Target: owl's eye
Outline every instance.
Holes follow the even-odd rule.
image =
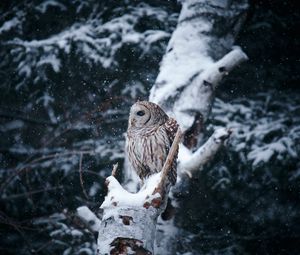
[[[138,116],[142,116],[145,115],[145,112],[141,110],[141,111],[136,112],[136,113]]]

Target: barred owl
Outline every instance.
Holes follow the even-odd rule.
[[[129,120],[127,134],[126,145],[127,149],[126,149],[128,158],[133,168],[142,181],[151,175],[161,171],[177,131],[178,125],[175,119],[169,118],[167,114],[157,105],[153,103],[145,101],[139,101],[132,106],[130,110]],[[168,179],[173,186],[176,182],[177,175],[176,164],[176,160],[174,160]]]

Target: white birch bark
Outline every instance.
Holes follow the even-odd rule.
[[[157,221],[158,217],[166,207],[170,185],[168,175],[176,155],[181,137],[180,128],[177,132],[161,172],[152,176],[147,179],[139,192],[135,193],[131,193],[124,189],[114,177],[117,165],[115,165],[111,176],[106,179],[106,184],[108,189],[108,193],[104,201],[101,206],[103,210],[103,216],[99,228],[97,254],[154,254],[154,244]]]
[[[149,100],[160,105],[166,112],[177,120],[185,134],[184,144],[189,148],[182,146],[179,152],[179,163],[182,167],[178,171],[190,172],[196,169],[200,169],[203,164],[202,160],[194,160],[204,151],[201,148],[192,154],[197,144],[201,144],[202,136],[204,128],[204,124],[208,117],[212,107],[215,91],[222,78],[238,65],[248,58],[239,47],[233,45],[235,37],[245,16],[245,12],[247,8],[247,1],[243,0],[239,1],[221,0],[184,0],[176,29],[173,33],[168,45],[167,50],[160,67],[160,71],[150,94]],[[221,141],[218,147],[221,147],[222,143]],[[216,150],[210,152],[214,154]],[[197,141],[196,143],[191,140]]]

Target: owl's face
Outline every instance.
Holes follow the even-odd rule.
[[[168,117],[164,111],[157,105],[153,103],[145,101],[139,101],[132,106],[130,110],[129,123],[129,127],[134,127],[138,128],[151,126],[156,125],[161,125],[165,123],[168,119]]]

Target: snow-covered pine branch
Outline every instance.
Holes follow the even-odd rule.
[[[132,79],[128,76],[128,81],[124,82],[116,73],[126,73],[122,65],[132,64],[131,57],[145,58],[149,55],[162,55],[167,41],[177,19],[177,13],[172,13],[166,8],[157,7],[144,3],[136,3],[130,4],[123,2],[113,3],[115,2],[73,1],[46,0],[39,4],[33,3],[33,1],[19,3],[6,13],[7,18],[0,16],[0,43],[1,47],[0,56],[0,69],[5,71],[0,74],[4,83],[11,83],[10,89],[18,95],[22,94],[19,107],[31,116],[47,113],[47,117],[52,123],[57,125],[64,120],[66,111],[55,105],[62,98],[80,101],[75,91],[78,86],[84,88],[81,98],[88,96],[90,102],[100,99],[109,97],[108,93],[112,90],[114,95],[135,96],[144,92],[143,79],[147,80],[142,71]],[[77,111],[74,104],[70,104],[64,100],[70,111]],[[148,26],[155,21],[156,27]],[[28,33],[29,27],[34,33]],[[127,82],[130,86],[124,86]],[[140,80],[139,75],[144,77]]]

